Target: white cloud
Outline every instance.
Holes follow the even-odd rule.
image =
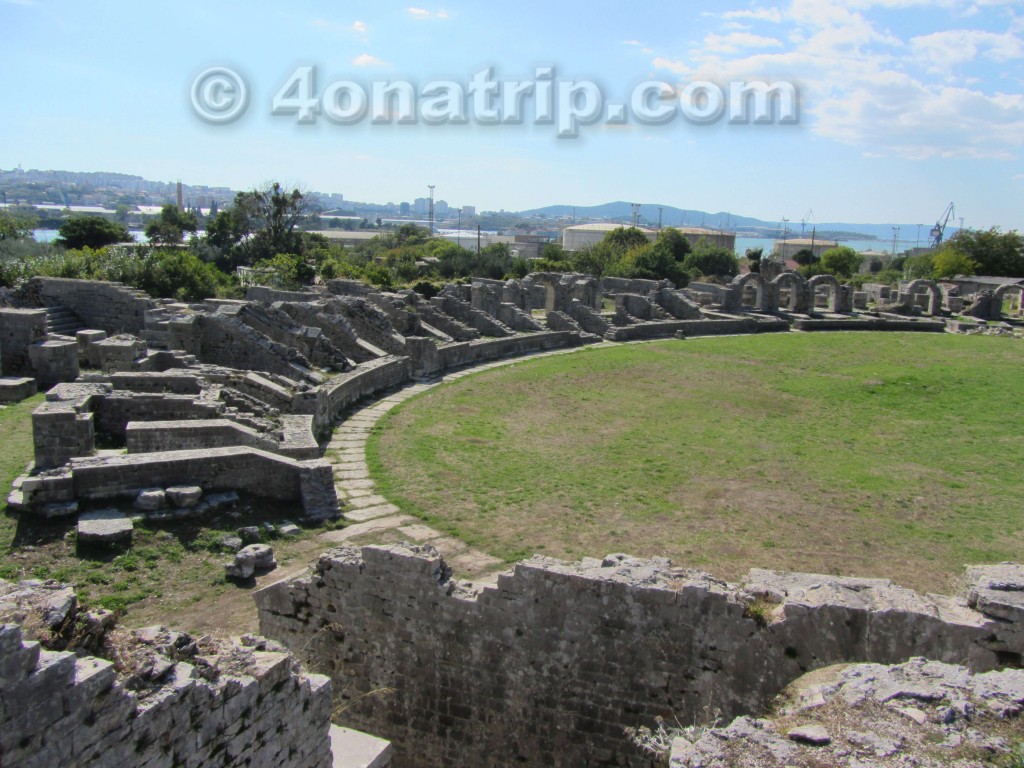
[[[866,155],[898,156],[923,159],[937,157],[1012,158],[1024,148],[1024,93],[1017,80],[969,77],[949,74],[964,63],[979,60],[1002,62],[1024,59],[1020,19],[1013,17],[1005,34],[974,30],[953,30],[918,36],[899,37],[869,12],[871,8],[897,8],[923,4],[925,0],[793,0],[788,6],[768,11],[729,11],[720,15],[725,31],[729,21],[759,15],[776,21],[775,36],[765,37],[739,31],[708,35],[700,47],[682,52],[660,52],[652,56],[652,65],[686,83],[704,79],[723,84],[732,81],[789,81],[799,88],[803,123],[817,136],[857,147]],[[952,12],[962,11],[972,4],[958,0],[934,0]],[[1004,0],[988,0],[987,6],[1010,5]]]
[[[356,20],[351,26],[351,30],[355,33],[365,35],[368,31],[368,26],[364,22]]]
[[[415,18],[422,19],[447,19],[449,16],[448,12],[442,9],[435,11],[431,11],[426,9],[415,7],[406,8],[408,13]]]
[[[352,59],[352,65],[359,67],[386,67],[390,64],[370,54],[364,53]]]
[[[775,23],[782,21],[783,16],[781,11],[775,7],[765,9],[743,10],[728,11],[720,15],[725,20],[736,19],[747,19],[772,22]]]
[[[726,35],[708,34],[704,41],[705,46],[712,51],[727,53],[733,53],[746,48],[783,48],[782,42],[777,39],[744,32],[734,32]]]
[[[959,65],[972,61],[982,56],[995,61],[1002,62],[1024,58],[1024,39],[1010,32],[999,34],[980,30],[956,29],[911,38],[909,42],[915,57],[933,73],[949,72]]]
[[[628,40],[624,40],[623,43],[624,45],[633,46],[642,46],[643,44],[639,40],[633,39]]]
[[[677,74],[684,75],[691,72],[692,68],[679,59],[670,59],[663,57],[655,57],[652,63],[655,68],[669,71]]]

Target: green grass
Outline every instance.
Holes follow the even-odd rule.
[[[660,555],[732,580],[753,566],[892,578],[908,587],[953,590],[964,564],[1019,559],[1024,541],[1024,485],[1019,476],[1024,460],[1019,414],[1024,392],[1024,345],[1013,339],[914,334],[788,334],[665,342],[597,349],[532,361],[477,374],[423,394],[390,413],[372,437],[367,451],[371,472],[386,496],[443,530],[508,562],[535,553],[571,559],[620,551],[643,556]]]
[[[229,558],[220,548],[220,539],[243,525],[257,525],[265,521],[278,522],[292,511],[280,509],[280,504],[254,498],[242,498],[243,519],[233,519],[228,516],[156,526],[136,523],[130,547],[77,546],[74,519],[48,521],[29,514],[19,515],[5,510],[0,516],[0,578],[17,580],[26,578],[53,579],[76,586],[81,603],[125,612],[138,621],[169,621],[191,626],[189,619],[198,606],[237,591],[239,600],[251,602],[247,592],[225,581],[222,563]],[[0,410],[0,488],[5,496],[12,482],[33,458],[31,411],[43,401],[43,394]],[[318,532],[308,529],[292,539],[274,541],[278,561],[286,563],[294,552],[300,552]],[[216,615],[205,621],[231,631],[234,616],[225,616],[223,625],[218,625]]]

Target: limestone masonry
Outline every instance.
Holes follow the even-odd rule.
[[[831,276],[744,274],[726,284],[694,283],[679,291],[671,282],[548,273],[446,286],[430,299],[411,291],[385,292],[345,279],[299,292],[250,287],[246,300],[213,299],[191,304],[155,298],[120,284],[38,277],[0,296],[0,403],[47,393],[32,415],[34,462],[10,489],[8,511],[75,522],[82,542],[131,544],[133,518],[166,523],[213,514],[250,495],[272,501],[286,519],[314,525],[341,515],[333,467],[322,458],[325,439],[360,401],[488,361],[594,344],[721,334],[837,330],[1013,333],[1012,327],[971,322],[1000,319],[1005,290],[960,296],[958,287],[924,280],[854,291]],[[663,720],[692,722],[714,706],[726,719],[761,712],[777,693],[803,673],[840,662],[898,664],[916,656],[963,667],[961,677],[1022,664],[1024,572],[1014,565],[968,569],[969,592],[960,597],[922,596],[885,581],[754,571],[738,586],[658,560],[641,561],[622,555],[570,564],[534,557],[485,587],[454,581],[449,566],[430,547],[396,546],[333,549],[310,572],[257,593],[261,630],[333,681],[334,705],[345,723],[392,740],[399,766],[652,766],[655,759],[628,736]],[[364,759],[330,723],[332,686],[327,677],[305,673],[281,647],[258,637],[223,643],[157,628],[130,633],[112,627],[108,616],[79,612],[73,591],[55,583],[0,584],[0,668],[0,766],[267,766],[295,768],[389,764],[388,744],[374,741]],[[825,747],[832,737],[812,722],[778,741],[762,736],[776,726],[740,719],[717,735],[674,745],[672,764],[694,768],[728,763],[713,745],[742,733],[789,759],[792,741]],[[224,566],[231,579],[276,565],[270,549],[253,543]],[[368,490],[353,519],[392,505]],[[1004,685],[993,699],[1024,703]]]
[[[699,572],[675,568],[665,559],[639,560],[621,554],[572,564],[539,557],[520,563],[491,586],[476,588],[453,580],[446,562],[429,547],[395,545],[337,549],[322,556],[311,574],[267,587],[256,594],[261,630],[333,678],[349,724],[392,740],[399,764],[411,766],[466,765],[643,766],[652,764],[624,735],[624,728],[652,725],[657,718],[689,724],[711,705],[726,718],[762,710],[784,686],[808,671],[840,662],[899,663],[917,655],[982,671],[1020,663],[1024,645],[1024,569],[1013,565],[969,569],[969,594],[961,599],[916,593],[885,581],[753,570],[741,585],[728,584]]]

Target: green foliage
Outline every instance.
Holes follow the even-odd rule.
[[[968,276],[976,274],[977,264],[966,254],[948,246],[941,249],[933,255],[933,269],[932,276],[936,279],[948,278],[960,275]]]
[[[441,286],[431,282],[423,280],[417,282],[412,286],[412,290],[428,299],[432,298],[440,293]]]
[[[855,250],[847,246],[838,246],[827,250],[822,254],[821,263],[824,273],[847,278],[851,277],[858,272],[864,257]]]
[[[549,263],[561,263],[567,260],[568,255],[561,244],[557,243],[548,243],[543,248],[540,255],[542,259]]]
[[[884,263],[881,258],[876,257],[872,257],[869,263],[869,272],[874,275],[880,273],[884,268]]]
[[[34,216],[12,212],[6,209],[0,209],[0,241],[9,240],[31,239],[37,220]]]
[[[804,278],[808,279],[817,275],[827,274],[831,274],[823,265],[820,261],[819,261],[799,267],[798,271]]]
[[[971,260],[976,266],[977,274],[992,276],[1024,277],[1024,237],[1014,229],[1003,234],[996,226],[988,230],[960,230],[945,243],[943,250],[951,250]]]
[[[365,278],[373,285],[384,290],[392,290],[394,287],[394,282],[390,271],[382,265],[374,263],[367,266],[364,272]]]
[[[811,249],[805,249],[807,248],[798,250],[794,255],[793,259],[799,266],[805,266],[816,263],[820,260]]]
[[[176,205],[168,204],[163,206],[158,218],[148,224],[144,230],[147,238],[153,243],[159,245],[176,245],[181,243],[185,232],[195,233],[197,228],[197,219],[193,213],[179,211]]]
[[[133,238],[125,226],[98,216],[72,216],[59,229],[59,238],[55,241],[56,245],[69,249],[98,248],[118,243],[131,242]]]
[[[620,227],[607,233],[602,241],[606,243],[621,252],[626,252],[633,248],[638,247],[646,246],[649,242],[647,235],[641,230],[635,227]]]
[[[34,276],[41,276],[118,281],[147,292],[154,297],[196,301],[214,296],[231,284],[231,280],[211,264],[201,261],[193,252],[177,249],[156,249],[144,246],[114,248],[67,250],[50,250],[41,255],[19,260],[0,260],[0,284],[10,286]]]
[[[931,278],[934,272],[934,262],[933,255],[929,253],[924,253],[906,258],[903,263],[903,274],[905,278],[910,279]]]
[[[261,276],[261,282],[268,286],[284,290],[296,290],[303,286],[311,283],[315,274],[314,269],[300,256],[292,254],[276,254],[273,258],[258,261],[254,266]]]
[[[706,238],[701,237],[683,261],[683,267],[687,272],[703,275],[715,275],[729,277],[735,276],[738,272],[738,260],[733,252],[724,247],[711,244]]]

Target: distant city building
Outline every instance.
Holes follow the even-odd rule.
[[[411,209],[410,203],[406,202],[402,202],[399,207],[400,215],[405,216],[410,215]]]
[[[430,202],[428,198],[416,198],[413,203],[413,212],[418,215],[428,215]]]
[[[793,259],[796,253],[805,250],[811,251],[816,258],[820,259],[824,252],[839,245],[837,241],[818,238],[793,238],[784,240],[776,240],[771,254],[774,258],[786,261]]]
[[[464,205],[462,208],[462,215],[465,217],[469,217],[476,216],[477,211],[475,206],[468,205]]]
[[[519,258],[531,260],[540,258],[544,247],[552,241],[552,237],[541,235],[522,235],[518,234],[514,236],[514,242],[509,246],[513,256]]]
[[[446,200],[436,200],[435,203],[435,216],[441,217],[449,215],[450,211],[450,207]]]

